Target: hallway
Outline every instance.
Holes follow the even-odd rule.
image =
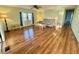
[[[10,47],[10,51],[9,49],[6,53],[19,54],[74,54],[79,53],[79,46],[78,42],[77,42],[75,37],[70,27],[64,27],[58,30],[55,30],[54,26],[53,28],[49,28],[47,27],[43,30],[38,29],[40,28],[34,27],[28,27],[30,28],[26,28],[14,30],[6,33],[6,39],[7,37],[6,42],[9,47]]]

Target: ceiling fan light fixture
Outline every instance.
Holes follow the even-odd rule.
[[[38,9],[40,8],[36,5],[32,6],[37,9]]]

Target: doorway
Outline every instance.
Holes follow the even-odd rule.
[[[66,10],[65,21],[64,25],[69,26],[71,26],[73,16],[74,12],[74,9],[68,9],[70,10]]]

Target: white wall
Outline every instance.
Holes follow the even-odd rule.
[[[5,39],[4,27],[2,23],[0,21],[0,33],[2,37],[2,39],[4,42],[2,44],[1,41],[1,37],[0,40],[0,54],[5,52]],[[1,44],[2,46],[2,53],[1,50]]]
[[[0,33],[2,37],[3,41],[5,41],[5,35],[3,23],[0,22]]]
[[[75,10],[72,22],[71,26],[72,24],[72,29],[77,40],[79,43],[79,5]]]

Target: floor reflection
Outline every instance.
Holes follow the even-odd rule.
[[[24,31],[24,38],[30,40],[32,40],[34,37],[34,30],[31,28],[27,29],[29,30]]]

